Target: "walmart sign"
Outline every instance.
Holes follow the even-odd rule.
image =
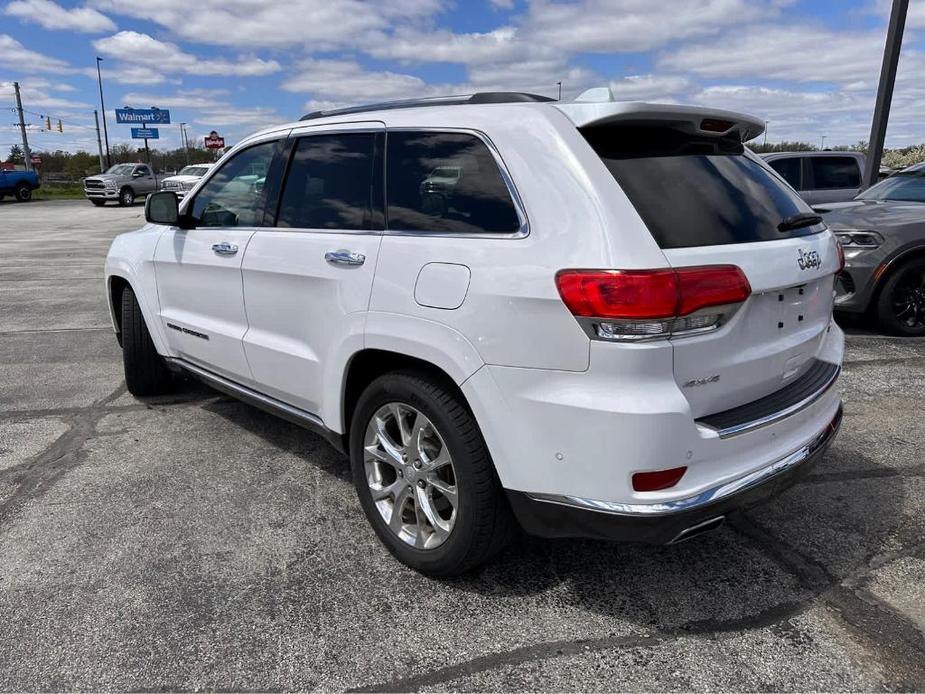
[[[141,109],[126,108],[115,110],[117,124],[170,124],[170,115],[169,110],[153,108],[149,109]]]

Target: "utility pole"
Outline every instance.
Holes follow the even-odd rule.
[[[33,170],[31,153],[28,142],[20,91],[20,87],[18,82],[13,83],[16,101],[16,105],[22,141],[24,156],[25,168],[27,172]]]
[[[558,101],[561,101],[562,84],[561,80],[557,82],[558,88]]]
[[[764,142],[765,147],[767,145],[768,137],[768,127],[769,121],[765,120]]]
[[[94,115],[96,127],[96,135],[98,146],[99,160],[100,170],[101,174],[105,170],[99,123],[98,111],[94,109]]]
[[[908,7],[908,0],[893,0],[885,46],[880,78],[874,112],[863,184],[865,189],[877,182],[885,139],[902,42]]]
[[[96,60],[101,107],[103,119],[103,126],[106,150],[106,159],[107,167],[111,167],[112,163],[108,138],[108,133],[105,109],[101,76],[100,63],[103,59],[97,55]]]
[[[825,149],[824,144],[825,146],[825,141],[826,137],[827,136],[823,135],[821,137],[821,145],[820,149],[823,150]]]
[[[181,138],[181,143],[184,149],[186,165],[188,166],[190,164],[188,140],[186,134],[185,128],[186,124],[185,122],[180,122]]]

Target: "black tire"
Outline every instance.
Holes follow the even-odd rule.
[[[392,554],[406,565],[424,574],[445,577],[460,575],[484,563],[503,549],[517,535],[519,528],[513,516],[477,423],[459,393],[451,386],[425,373],[411,370],[387,374],[373,381],[362,394],[355,409],[350,431],[350,456],[354,482],[363,510],[379,538]],[[364,459],[364,439],[367,427],[376,411],[384,405],[397,402],[412,407],[429,418],[440,434],[451,455],[458,498],[455,522],[447,539],[434,549],[418,549],[400,539],[390,528],[376,506],[367,480]]]
[[[16,187],[14,194],[17,201],[22,202],[29,202],[32,198],[32,189],[28,184],[22,183]]]
[[[162,394],[170,390],[172,383],[171,375],[162,358],[157,352],[147,328],[134,292],[129,286],[123,290],[121,301],[121,323],[123,358],[125,378],[128,391],[135,396],[146,396]]]
[[[135,195],[134,190],[127,186],[120,189],[119,201],[119,205],[124,207],[133,205],[135,201]]]
[[[925,258],[911,260],[894,270],[888,277],[879,293],[875,308],[877,321],[882,329],[890,334],[913,337],[925,336]]]
[[[106,201],[105,200],[95,199],[90,199],[90,202],[95,206],[100,207],[104,206]]]

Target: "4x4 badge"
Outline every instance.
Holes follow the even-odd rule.
[[[799,253],[798,264],[801,270],[806,270],[821,267],[822,261],[818,252],[814,250],[806,251],[799,249]]]

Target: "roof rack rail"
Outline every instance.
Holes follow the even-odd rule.
[[[300,120],[304,121],[333,116],[343,115],[373,111],[432,106],[438,106],[468,104],[486,104],[528,102],[546,102],[555,101],[551,97],[521,92],[480,92],[469,95],[448,96],[398,100],[336,109],[316,111],[304,115]]]

